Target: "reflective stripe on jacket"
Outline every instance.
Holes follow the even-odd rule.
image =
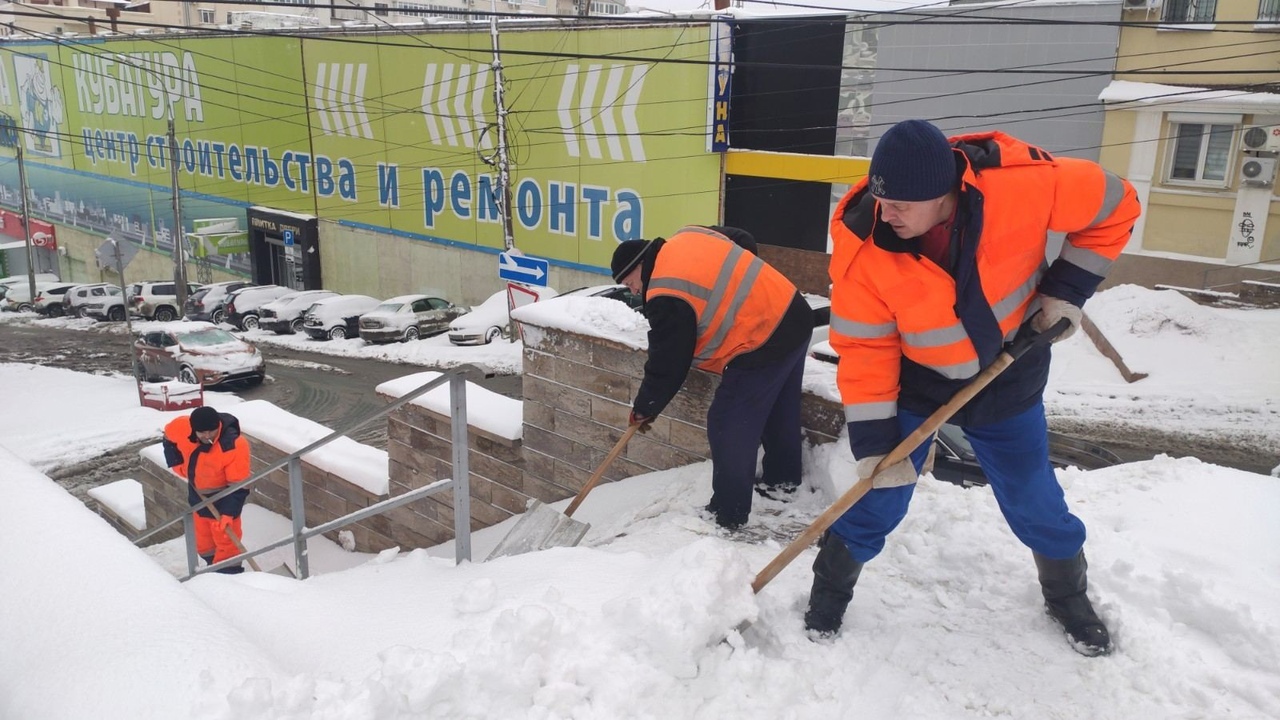
[[[657,257],[646,291],[646,299],[662,296],[678,298],[692,307],[697,318],[697,337],[693,361],[699,368],[719,374],[734,357],[760,347],[771,335],[787,311],[796,292],[795,286],[771,266],[716,231],[703,227],[685,227],[668,239]]]
[[[999,132],[951,137],[961,177],[951,241],[951,266],[945,269],[921,254],[919,238],[903,240],[879,216],[878,205],[862,181],[852,187],[835,210],[830,229],[834,246],[829,270],[833,282],[830,342],[841,358],[837,378],[853,443],[872,455],[885,452],[897,442],[896,419],[898,403],[928,415],[998,355],[1002,345],[1038,306],[1041,292],[1081,305],[1095,290],[1126,243],[1140,210],[1133,188],[1126,181],[1085,160],[1057,157]],[[1042,393],[1049,352],[1029,354],[970,404],[963,415],[973,424],[996,421],[1020,412]],[[1045,250],[1049,231],[1067,233],[1060,257],[1046,269]]]

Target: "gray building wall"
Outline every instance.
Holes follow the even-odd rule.
[[[877,138],[894,123],[909,118],[928,118],[949,135],[997,129],[1053,152],[1097,161],[1103,128],[1103,108],[1097,96],[1111,80],[1115,67],[1122,8],[1118,1],[1009,6],[965,4],[934,10],[914,10],[908,15],[867,17],[868,24],[885,23],[877,29],[877,56],[871,100],[870,153]],[[975,24],[940,23],[921,18],[926,14],[970,19]],[[1107,25],[1019,24],[1027,20],[1111,23]],[[1009,69],[1067,70],[1071,73],[1010,73]],[[982,72],[941,72],[949,68]]]

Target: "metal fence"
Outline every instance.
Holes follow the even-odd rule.
[[[471,557],[468,437],[465,379],[461,371],[452,370],[417,388],[344,429],[333,432],[274,463],[244,482],[236,484],[134,538],[134,545],[139,544],[178,522],[183,523],[186,538],[188,573],[184,581],[199,574],[238,564],[277,548],[293,544],[297,576],[304,579],[309,576],[307,540],[439,492],[453,490],[453,501],[456,562],[470,561]],[[449,382],[452,432],[452,477],[385,500],[313,528],[306,527],[304,492],[301,457],[337,439],[345,437],[446,382]],[[250,487],[280,468],[287,468],[293,529],[289,536],[224,561],[198,569],[191,515],[193,511],[212,504],[236,491]]]

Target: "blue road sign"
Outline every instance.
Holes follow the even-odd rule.
[[[549,262],[544,259],[505,252],[499,254],[499,279],[545,287],[548,283]]]
[[[294,239],[294,234],[292,230],[283,230],[283,242],[285,246],[292,246],[295,244]]]

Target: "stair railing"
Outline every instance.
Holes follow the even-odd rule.
[[[335,431],[284,457],[248,479],[227,488],[133,538],[132,542],[137,545],[178,522],[183,523],[187,549],[188,575],[180,580],[233,565],[286,545],[293,544],[297,574],[302,580],[309,576],[307,539],[382,513],[436,493],[453,490],[455,561],[459,563],[471,560],[470,510],[466,381],[462,371],[456,369],[447,372],[402,396],[344,429]],[[452,432],[452,477],[393,497],[312,528],[306,528],[303,478],[301,457],[335,440],[345,437],[445,383],[449,382]],[[261,547],[198,570],[193,528],[192,514],[239,490],[250,487],[273,472],[286,466],[289,478],[290,502],[293,528],[290,535]]]

